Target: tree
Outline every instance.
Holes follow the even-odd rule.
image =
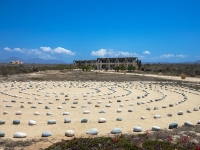
[[[81,67],[83,72],[84,70],[85,72],[86,67],[84,66]]]
[[[136,62],[138,67],[138,70],[140,70],[142,64],[140,59],[139,61],[137,58]]]
[[[90,66],[86,66],[86,71],[90,71],[91,69],[91,67]]]
[[[129,72],[130,70],[130,72],[135,70],[137,68],[135,66],[131,65],[129,65],[127,69]]]
[[[72,65],[71,65],[67,68],[71,71],[76,68]]]
[[[91,67],[89,66],[82,66],[82,71],[87,71],[91,70]]]
[[[125,69],[126,71],[126,68],[123,64],[121,67],[120,65],[120,70],[124,71]]]
[[[92,65],[92,69],[96,70],[96,65]]]
[[[115,71],[119,72],[120,68],[119,66],[115,66],[114,69]]]

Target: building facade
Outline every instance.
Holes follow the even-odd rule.
[[[17,65],[22,64],[24,63],[20,60],[16,60],[18,61],[11,61],[10,64],[14,65],[19,64]]]
[[[79,67],[80,68],[82,66],[90,66],[94,68],[95,69],[100,70],[104,69],[111,70],[115,68],[113,67],[120,66],[125,66],[126,68],[130,65],[136,66],[137,65],[136,63],[137,57],[125,57],[123,58],[97,58],[97,60],[74,60],[74,62],[73,62],[75,66],[75,67]]]

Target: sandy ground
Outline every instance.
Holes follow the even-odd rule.
[[[0,83],[0,111],[0,119],[6,120],[6,124],[0,125],[0,131],[5,131],[5,137],[1,138],[0,139],[25,140],[30,139],[40,139],[42,132],[47,131],[51,132],[52,136],[46,139],[53,142],[59,141],[62,139],[71,139],[65,136],[65,131],[70,129],[75,131],[75,137],[89,137],[85,134],[89,129],[94,128],[98,129],[98,135],[110,135],[111,130],[114,128],[121,128],[122,133],[133,133],[133,126],[141,126],[143,131],[151,130],[152,126],[158,126],[163,129],[168,128],[169,124],[173,122],[178,122],[179,126],[183,125],[185,121],[190,121],[195,125],[200,118],[200,111],[193,111],[194,107],[200,107],[200,92],[191,90],[186,87],[180,87],[173,83],[167,83],[166,86],[161,87],[159,83],[153,84],[149,82],[86,82],[77,82],[63,81],[54,82],[48,81],[40,82],[35,81],[31,82],[10,82]],[[23,132],[27,134],[27,137],[22,139],[13,138],[14,132]],[[35,148],[37,149],[51,145],[53,143],[49,142],[45,144],[41,142]],[[184,102],[177,105],[175,103],[184,99],[183,95],[180,93],[185,93],[188,99]],[[49,119],[56,119],[56,124],[52,125],[46,124]],[[37,124],[33,126],[28,125],[28,120],[35,120]],[[18,125],[13,125],[12,123],[16,118],[22,122]],[[163,97],[163,95],[160,91],[161,91],[167,95],[163,100],[159,101],[154,100]],[[98,123],[99,118],[106,118],[106,123]],[[71,123],[64,123],[64,118],[71,118]],[[88,123],[80,123],[84,118],[88,119]],[[177,111],[183,111],[183,116],[177,115]],[[89,110],[91,114],[83,114],[84,110]],[[154,119],[154,115],[161,115],[160,119]],[[22,111],[22,115],[16,115],[16,111]],[[63,112],[70,112],[70,115],[63,115]],[[107,113],[99,113],[100,110],[105,110]],[[172,114],[172,118],[167,116],[168,112]],[[38,116],[34,115],[37,110],[40,114]],[[117,121],[118,116],[122,118],[122,121]],[[137,106],[137,102],[143,102],[143,104]],[[121,109],[122,113],[117,113],[117,109]],[[51,116],[46,115],[47,112],[52,112]],[[147,106],[151,108],[151,111],[146,110]],[[149,94],[145,97],[145,89]],[[140,116],[144,116],[147,118],[142,120]],[[106,104],[110,104],[112,107],[106,107]],[[174,107],[169,107],[169,104],[174,104]],[[45,106],[50,106],[50,109],[45,109]],[[155,105],[160,109],[154,110]],[[69,100],[65,100],[67,93]],[[6,105],[13,105],[10,109]],[[82,108],[81,105],[86,105],[86,108]],[[163,105],[167,105],[167,108],[162,108]],[[133,112],[129,112],[127,111],[132,108]],[[8,111],[8,114],[3,114],[4,111]],[[27,147],[27,149],[33,149],[33,145],[32,147]],[[19,93],[20,89],[23,89],[21,94]],[[94,89],[100,89],[99,93]],[[17,100],[14,104],[11,100]],[[37,104],[40,100],[43,104]],[[49,104],[49,100],[53,102],[53,104]],[[25,108],[19,108],[23,104]],[[31,108],[34,104],[37,108]],[[62,106],[62,109],[58,109],[58,106]],[[191,110],[191,113],[187,113],[187,110]],[[112,92],[111,88],[116,91],[117,92]],[[121,108],[120,103],[125,106]],[[148,103],[151,99],[154,102]],[[94,107],[98,104],[101,107]],[[152,84],[152,88],[150,88],[149,84]],[[128,94],[128,90],[133,93]],[[137,99],[137,95],[142,98]],[[73,104],[73,102],[78,102],[78,104]],[[71,106],[76,106],[76,108],[71,108]],[[34,100],[37,96],[38,100]],[[55,99],[59,97],[59,101]],[[108,102],[112,99],[112,103]],[[117,102],[117,100],[121,100],[121,102]],[[28,104],[31,100],[32,104]],[[92,104],[88,104],[88,102],[92,102]],[[66,102],[66,105],[61,103]],[[50,95],[47,97],[44,95]],[[64,95],[61,94],[62,91]]]
[[[179,76],[172,76],[162,75],[148,74],[131,73],[126,73],[128,75],[136,75],[141,76],[154,77],[162,79],[175,80],[186,82],[195,82],[200,83],[200,78],[194,77],[186,77],[186,79],[181,79],[181,77]],[[113,71],[100,71],[103,73],[108,73],[121,74],[125,74],[123,73],[121,73]]]

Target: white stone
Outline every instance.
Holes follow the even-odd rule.
[[[4,111],[3,113],[4,115],[9,113],[7,112],[9,111]]]
[[[141,132],[142,131],[142,127],[138,126],[135,126],[133,129],[134,132]]]
[[[36,125],[36,121],[32,120],[29,120],[28,124],[31,125]]]
[[[106,113],[106,111],[104,110],[100,110],[99,114],[100,113]]]
[[[193,126],[193,123],[189,121],[187,121],[183,124],[186,126]]]
[[[64,112],[63,115],[70,115],[70,113],[68,112]]]
[[[65,118],[64,121],[64,123],[70,123],[71,121],[71,119],[69,118]]]
[[[22,112],[20,111],[18,111],[14,114],[18,115],[22,115]]]
[[[120,104],[120,107],[124,107],[124,104]]]
[[[67,130],[65,133],[65,134],[67,137],[71,137],[75,135],[75,132],[72,130]]]
[[[85,114],[89,114],[91,112],[88,110],[86,110],[82,113]]]
[[[128,108],[128,112],[132,112],[133,111],[131,107],[129,110]]]
[[[85,104],[80,107],[82,108],[86,108],[88,106],[86,105]]]
[[[106,107],[111,107],[111,105],[110,104],[106,104]]]
[[[49,116],[53,114],[51,112],[47,112],[47,113],[45,114]]]
[[[104,118],[99,118],[99,123],[105,123],[106,121],[106,119]]]
[[[154,131],[158,131],[162,129],[158,126],[152,126],[152,130]]]
[[[34,111],[34,115],[39,115],[39,112],[37,110],[35,113]]]
[[[20,132],[16,132],[13,136],[13,138],[25,138],[27,136],[26,133]]]
[[[183,113],[184,112],[180,111],[179,110],[178,115],[183,115]]]
[[[95,128],[93,128],[89,130],[85,133],[88,134],[93,135],[97,135],[98,134],[98,130]]]
[[[123,111],[121,109],[117,109],[117,113],[119,113]]]
[[[62,106],[58,106],[58,109],[62,109]]]
[[[154,119],[161,118],[161,116],[159,115],[154,115]]]

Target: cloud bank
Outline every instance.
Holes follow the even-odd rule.
[[[52,49],[49,47],[40,47],[40,48],[43,52],[47,52],[48,54],[48,52],[54,54],[62,54],[74,56],[76,53],[71,51],[71,50],[66,49],[61,47],[58,47],[54,49]]]
[[[44,59],[56,59],[55,53],[57,55],[68,56],[72,56],[76,55],[76,52],[72,52],[72,51],[62,47],[58,47],[53,49],[50,47],[43,47],[43,46],[38,49],[34,49],[22,48],[16,48],[10,49],[12,48],[6,47],[5,46],[4,51],[11,52],[13,52],[22,53],[22,54],[36,57]]]
[[[99,49],[101,50],[93,51],[91,53],[92,56],[101,57],[138,57],[139,55],[135,53],[125,52],[127,51],[123,52],[125,51],[115,51],[111,49],[107,50],[108,49]]]
[[[159,56],[161,57],[159,58],[184,58],[188,57],[188,55],[178,54],[179,55],[169,54],[164,54]]]
[[[170,58],[175,56],[172,54],[164,54],[159,57],[161,58]]]

